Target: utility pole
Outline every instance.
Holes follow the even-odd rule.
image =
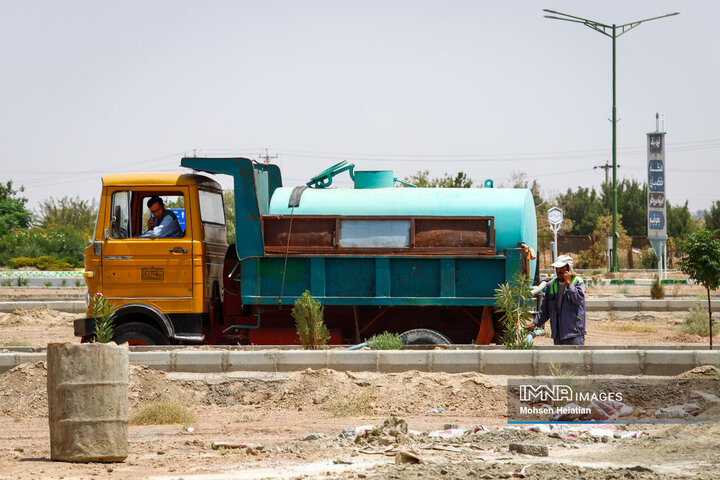
[[[613,254],[611,270],[614,272],[619,272],[618,263],[617,248],[618,244],[617,223],[617,134],[616,95],[616,39],[623,34],[638,26],[642,23],[679,14],[678,12],[668,14],[636,21],[621,25],[614,24],[610,25],[603,24],[595,21],[547,9],[544,9],[545,12],[560,16],[545,15],[545,18],[560,20],[582,24],[597,31],[606,36],[612,38],[612,156],[612,167],[613,171],[612,186],[612,214],[613,218],[612,235]]]
[[[263,154],[259,154],[259,158],[261,158],[265,160],[265,165],[269,164],[271,159],[279,158],[278,157],[278,155],[269,155],[268,150],[269,149],[265,148],[265,153]]]
[[[605,186],[609,186],[610,182],[609,181],[609,171],[611,170],[612,166],[606,161],[607,162],[603,165],[594,166],[593,169],[604,169],[605,171]],[[621,165],[617,165],[617,169],[621,167]]]

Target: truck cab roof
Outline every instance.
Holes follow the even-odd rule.
[[[204,187],[209,189],[222,190],[221,184],[206,176],[192,173],[172,172],[139,172],[137,173],[122,173],[106,175],[102,177],[103,186],[135,186],[142,185],[165,186],[182,186],[195,185]]]

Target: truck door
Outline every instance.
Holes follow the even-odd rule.
[[[118,187],[112,191],[108,221],[106,239],[103,246],[102,259],[102,291],[104,296],[118,304],[139,303],[154,306],[164,313],[185,313],[192,310],[192,251],[193,245],[189,211],[183,211],[187,222],[180,238],[140,238],[147,229],[148,208],[146,202],[153,194],[162,197],[167,209],[180,206],[187,209],[188,188],[174,186],[140,191]]]

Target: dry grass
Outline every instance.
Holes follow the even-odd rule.
[[[657,332],[658,328],[654,326],[632,323],[624,324],[618,325],[614,327],[615,330],[620,332],[639,333],[653,333]]]
[[[709,316],[708,311],[700,300],[696,300],[695,305],[690,308],[681,327],[681,332],[683,333],[705,337],[709,337]],[[713,331],[714,335],[718,333],[718,322],[713,314]]]
[[[16,339],[11,339],[9,340],[4,342],[0,342],[0,347],[14,347],[24,346],[28,346],[32,345],[29,342]]]
[[[129,422],[132,425],[156,425],[177,424],[185,426],[190,425],[195,423],[195,414],[178,403],[169,401],[157,401],[140,408],[131,415]]]
[[[371,415],[373,412],[373,407],[372,402],[376,399],[375,391],[371,388],[367,388],[357,392],[353,392],[341,399],[327,404],[324,409],[333,415],[339,417],[350,417]]]

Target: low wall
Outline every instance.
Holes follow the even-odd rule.
[[[352,351],[334,350],[314,351],[292,350],[255,351],[130,351],[130,364],[145,365],[168,372],[190,372],[213,373],[244,371],[284,372],[326,368],[342,371],[394,372],[413,370],[431,372],[478,372],[491,375],[514,375],[533,376],[552,375],[551,369],[574,372],[579,375],[647,375],[672,376],[702,365],[715,365],[720,363],[720,350],[712,350],[567,349],[554,348],[520,351],[498,350],[454,350]],[[45,361],[45,353],[0,353],[0,373],[22,363]]]

